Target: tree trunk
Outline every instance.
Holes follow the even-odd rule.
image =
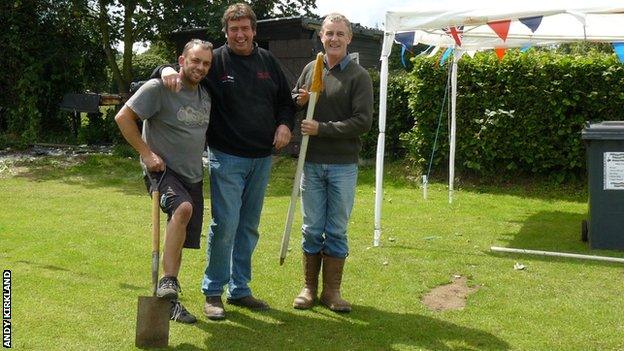
[[[124,14],[123,40],[124,44],[123,61],[122,74],[123,72],[123,79],[127,84],[127,91],[133,78],[132,69],[132,65],[134,37],[134,30],[132,20],[137,5],[135,0],[128,0],[125,5]]]
[[[98,25],[102,36],[103,46],[107,58],[108,64],[113,74],[113,78],[117,84],[120,93],[127,93],[129,90],[129,81],[125,81],[120,71],[116,61],[115,53],[112,48],[109,29],[109,21],[106,4],[104,0],[98,0],[99,8]]]

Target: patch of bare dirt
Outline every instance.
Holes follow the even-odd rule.
[[[451,283],[439,286],[433,289],[422,298],[421,300],[424,305],[431,310],[436,311],[459,310],[463,309],[466,304],[467,297],[478,290],[479,286],[471,287],[467,286],[467,277],[456,275]]]
[[[28,173],[33,165],[37,164],[41,166],[42,160],[47,160],[47,166],[52,167],[67,167],[78,163],[82,161],[85,155],[94,154],[112,154],[112,147],[108,146],[70,145],[54,144],[37,144],[26,150],[13,150],[9,148],[0,151],[0,178],[4,178],[21,175]]]

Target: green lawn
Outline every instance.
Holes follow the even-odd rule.
[[[185,251],[181,278],[183,303],[200,318],[195,326],[171,323],[170,348],[178,350],[624,350],[624,297],[624,265],[587,261],[491,253],[490,246],[496,246],[624,257],[622,252],[590,250],[580,240],[579,227],[587,212],[586,190],[545,184],[493,186],[460,185],[453,204],[448,204],[445,184],[433,182],[429,189],[429,200],[423,200],[421,191],[399,165],[390,165],[385,179],[382,247],[372,247],[374,207],[374,167],[362,167],[350,229],[350,253],[345,272],[343,295],[354,304],[351,314],[335,314],[319,306],[307,312],[291,309],[292,300],[301,287],[301,268],[298,231],[292,231],[291,250],[284,266],[279,266],[279,248],[296,162],[286,158],[276,160],[260,226],[261,238],[254,257],[254,274],[252,285],[255,295],[268,301],[273,309],[261,314],[226,305],[227,321],[213,323],[202,316],[203,297],[199,289],[205,262],[205,244],[201,250]],[[150,202],[145,193],[136,161],[108,156],[88,156],[76,164],[53,158],[0,167],[0,240],[0,269],[12,269],[13,348],[19,350],[133,350],[137,296],[150,294]],[[430,289],[449,282],[457,274],[468,277],[468,285],[479,287],[461,311],[431,312],[419,301]],[[516,261],[526,265],[526,270],[513,270]],[[301,226],[299,214],[293,228]]]

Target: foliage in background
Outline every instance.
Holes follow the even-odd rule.
[[[148,54],[157,56],[163,58],[167,62],[175,62],[177,59],[175,43],[168,41],[158,40],[150,43],[149,48],[142,54]]]
[[[406,72],[398,70],[389,73],[387,107],[386,117],[385,154],[388,158],[402,158],[405,154],[405,150],[400,139],[402,133],[410,131],[414,124],[414,120],[411,112],[408,108],[408,99],[409,95],[408,86],[408,76]],[[375,159],[379,129],[378,119],[379,109],[379,72],[375,70],[368,70],[373,82],[374,96],[374,106],[373,123],[370,131],[361,137],[362,143],[362,149],[360,156],[365,159]]]
[[[3,88],[0,98],[0,147],[11,145],[24,147],[32,142],[46,142],[69,143],[88,140],[109,141],[109,137],[98,140],[97,133],[106,136],[111,123],[103,116],[101,121],[91,118],[84,127],[97,130],[81,130],[77,141],[71,133],[70,113],[58,111],[64,93],[89,91],[100,92],[127,92],[131,81],[136,77],[142,80],[149,65],[175,60],[175,51],[171,44],[161,43],[170,32],[191,27],[206,27],[222,37],[220,21],[224,8],[235,1],[172,1],[132,0],[128,1],[106,0],[77,1],[73,0],[9,0],[0,3],[0,23],[4,24],[0,36],[0,84]],[[315,4],[315,0],[271,0],[251,2],[259,18],[281,15],[285,16],[309,12]],[[143,56],[137,55],[138,64],[133,65],[133,43],[147,41],[159,43]],[[125,44],[121,56],[117,49],[119,43]],[[156,57],[165,58],[161,62]],[[102,131],[101,124],[106,124]]]
[[[584,147],[579,134],[587,121],[620,120],[624,109],[624,67],[613,54],[594,52],[574,56],[542,51],[529,50],[526,54],[510,50],[501,63],[491,52],[463,58],[459,62],[457,105],[457,140],[456,169],[482,176],[529,174],[556,175],[558,181],[584,174],[585,164]],[[409,105],[416,121],[413,130],[404,136],[410,158],[422,167],[428,162],[446,82],[446,67],[440,67],[435,58],[418,58],[409,79]],[[448,123],[441,127],[438,150],[434,162],[434,168],[444,167],[448,159]]]
[[[69,113],[59,111],[59,104],[64,93],[73,91],[98,90],[106,84],[105,65],[98,35],[91,23],[80,16],[85,10],[84,5],[79,2],[67,0],[49,1],[43,0],[25,0],[23,1],[4,1],[0,6],[0,21],[3,25],[3,29],[0,33],[0,42],[3,46],[0,50],[0,84],[3,88],[0,97],[0,143],[21,145],[38,140],[63,141],[70,129]]]
[[[224,11],[229,5],[239,1],[223,0],[213,1],[197,0],[177,1],[133,0],[129,1],[113,0],[88,0],[90,11],[88,17],[93,19],[99,29],[110,70],[119,92],[128,92],[130,84],[134,79],[132,68],[133,55],[132,48],[134,43],[147,41],[166,40],[168,34],[174,31],[196,27],[207,27],[210,37],[221,37],[221,18]],[[303,13],[309,13],[315,5],[315,0],[258,0],[249,2],[259,19],[275,16],[287,16]],[[122,43],[124,48],[121,54],[121,65],[117,62],[116,43]]]
[[[141,81],[148,80],[151,74],[156,67],[166,63],[171,62],[164,57],[149,53],[146,52],[135,56],[132,65],[133,81]],[[173,61],[177,63],[177,60]]]

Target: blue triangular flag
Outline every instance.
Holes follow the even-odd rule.
[[[624,63],[624,42],[616,42],[612,43],[615,52],[620,62]]]
[[[528,44],[527,44],[520,49],[521,52],[523,53],[529,50],[532,46],[530,43]]]
[[[406,32],[402,33],[396,33],[395,36],[395,42],[398,42],[401,46],[402,47],[401,52],[401,62],[404,67],[407,67],[404,56],[407,50],[411,51],[412,46],[413,47],[414,43],[414,39],[415,33],[413,32]]]
[[[395,36],[394,40],[399,43],[403,46],[407,48],[411,48],[414,44],[414,39],[415,33],[413,32],[405,32],[401,33],[396,33]]]
[[[447,48],[445,52],[443,54],[440,60],[440,65],[443,66],[445,62],[451,54],[452,52],[452,48]]]
[[[536,17],[531,17],[521,18],[519,19],[521,23],[522,23],[526,26],[533,32],[535,32],[540,25],[542,20],[543,16],[534,16]]]

